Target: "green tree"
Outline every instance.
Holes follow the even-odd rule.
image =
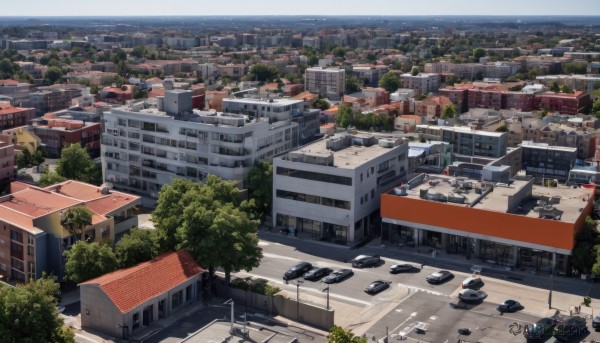
[[[451,76],[446,77],[445,81],[445,85],[448,86],[452,86],[456,84],[461,82],[460,78],[458,76],[454,75],[449,75]]]
[[[339,127],[346,128],[351,125],[354,121],[352,109],[348,106],[347,105],[344,105],[340,106],[337,113],[336,114],[336,122]]]
[[[246,177],[247,186],[250,198],[254,199],[259,218],[264,220],[266,215],[267,215],[271,212],[272,202],[273,169],[271,164],[266,162],[259,162],[251,168]]]
[[[330,107],[330,105],[328,101],[320,97],[317,97],[312,103],[312,107],[315,108],[319,109],[323,111],[329,109]]]
[[[413,76],[417,76],[419,73],[420,72],[419,67],[415,66],[413,66],[411,70],[411,75]]]
[[[11,60],[7,58],[3,58],[0,62],[0,79],[7,79],[12,78],[14,74],[16,69],[15,66]]]
[[[562,84],[561,86],[560,84],[560,92],[563,93],[573,94],[574,92],[574,91],[571,86],[570,86],[566,84]]]
[[[363,337],[355,336],[350,330],[346,330],[340,326],[334,325],[330,330],[327,338],[329,343],[367,343],[367,338]]]
[[[599,98],[593,103],[592,110],[597,116],[600,112],[600,98]]]
[[[65,267],[66,279],[76,283],[80,283],[94,278],[116,270],[118,266],[118,262],[116,257],[109,244],[101,244],[97,242],[89,243],[78,241],[70,249],[65,251],[64,254],[66,261]]]
[[[560,92],[560,86],[557,81],[553,81],[549,83],[549,87],[550,91],[555,92]]]
[[[80,237],[86,227],[92,224],[92,218],[93,214],[89,209],[83,206],[78,206],[69,208],[62,214],[60,222],[63,227],[71,234]]]
[[[383,88],[387,91],[391,93],[396,91],[400,87],[401,83],[400,78],[398,74],[394,72],[389,72],[385,74],[384,74],[379,81],[379,87]]]
[[[120,268],[125,268],[133,266],[142,262],[148,261],[159,255],[159,248],[156,231],[154,230],[149,230],[134,228],[129,233],[123,236],[116,245],[115,254]]]
[[[443,112],[442,110],[441,119],[450,119],[455,117],[456,113],[456,108],[454,104],[450,104],[446,106],[445,106]]]
[[[48,68],[45,75],[45,79],[49,84],[53,84],[61,79],[63,74],[61,69],[57,66],[50,66],[52,67],[48,67]]]
[[[131,55],[137,58],[141,58],[145,56],[147,52],[147,50],[145,46],[138,46],[134,47],[131,53]]]
[[[42,173],[40,178],[38,182],[38,186],[42,187],[46,187],[51,185],[65,181],[66,181],[66,179],[58,174],[58,173],[54,171],[51,172],[47,170],[46,171]]]
[[[32,159],[33,161],[32,155],[28,148],[24,148],[16,157],[17,167],[19,169],[30,167],[32,164]]]
[[[485,56],[486,55],[486,51],[482,48],[474,48],[472,52],[472,56],[476,59],[478,59]]]
[[[346,79],[346,83],[345,90],[346,94],[350,94],[356,92],[360,90],[360,87],[357,79],[355,76],[351,76]]]
[[[38,166],[42,164],[45,161],[43,149],[39,146],[38,146],[32,156],[32,164]]]
[[[59,284],[48,278],[43,278],[24,284],[20,284],[15,287],[0,286],[0,308],[2,320],[0,320],[0,331],[2,335],[0,342],[14,342],[33,343],[40,342],[75,343],[74,332],[69,328],[63,326],[63,321],[58,312],[57,307],[58,303],[56,295],[59,294]]]
[[[588,71],[586,65],[579,63],[570,63],[565,65],[564,65],[563,69],[564,73],[569,74],[584,74]]]
[[[60,159],[57,161],[56,168],[56,172],[61,176],[67,179],[70,179],[98,185],[101,181],[101,174],[99,169],[93,160],[89,156],[86,150],[78,144],[72,144],[72,145],[62,150]]]
[[[597,261],[597,255],[594,247],[600,243],[600,239],[596,223],[589,215],[585,220],[581,230],[575,235],[575,246],[571,258],[572,265],[580,271],[584,273],[589,272]]]
[[[252,66],[250,69],[246,78],[247,80],[251,81],[268,82],[274,80],[278,75],[278,70],[274,67],[259,63]]]

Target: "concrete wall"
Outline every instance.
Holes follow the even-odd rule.
[[[81,323],[82,328],[91,328],[108,334],[115,337],[122,337],[123,329],[118,327],[116,324],[123,325],[123,316],[101,288],[96,285],[80,285]]]

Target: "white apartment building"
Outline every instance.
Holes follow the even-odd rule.
[[[328,68],[314,67],[312,68],[307,68],[305,72],[305,90],[313,93],[317,93],[332,100],[340,100],[345,91],[346,74],[344,69],[334,68]]]
[[[179,90],[169,90],[152,105],[149,101],[133,102],[127,106],[112,109],[104,115],[104,134],[102,138],[102,166],[105,182],[117,189],[156,198],[162,185],[169,184],[175,177],[201,181],[210,173],[225,179],[241,181],[254,163],[258,161],[271,161],[273,157],[291,150],[299,141],[298,124],[283,116],[262,117],[253,119],[246,115],[220,113],[192,110],[191,91]]]
[[[415,92],[415,94],[422,94],[435,93],[439,91],[440,85],[440,78],[439,74],[429,73],[421,73],[414,76],[409,73],[401,74],[402,88],[413,89]]]
[[[380,203],[380,195],[394,185],[404,180],[408,169],[408,143],[397,137],[378,138],[370,134],[362,133],[343,133],[311,144],[274,159],[273,164],[273,225],[286,229],[302,238],[321,240],[347,245],[360,241],[377,229],[378,217]]]
[[[574,89],[591,93],[596,89],[600,87],[600,75],[575,75],[544,75],[536,77],[536,82],[539,82],[545,85],[549,85],[553,81],[559,84],[564,84],[568,85]]]
[[[521,69],[521,64],[517,62],[497,62],[481,64],[482,63],[454,63],[447,61],[443,61],[435,63],[429,63],[425,64],[424,69],[425,73],[454,73],[461,79],[472,80],[476,79],[478,73],[481,73],[481,76],[485,78],[495,78],[504,79],[517,73]]]

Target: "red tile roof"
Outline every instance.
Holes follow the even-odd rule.
[[[97,285],[102,289],[121,312],[126,313],[138,306],[174,288],[192,277],[205,271],[194,260],[187,250],[181,250],[176,252],[165,253],[150,261],[139,264],[133,267],[116,271],[82,283],[81,285]]]
[[[11,194],[10,200],[1,203],[1,206],[6,207],[31,217],[36,218],[67,208],[81,204],[81,201],[57,194],[46,191],[36,187],[31,186],[30,188],[17,192]]]

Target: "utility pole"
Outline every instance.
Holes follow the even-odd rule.
[[[327,305],[326,309],[329,310],[329,286],[327,287],[321,291],[324,292],[326,291],[327,293],[327,303],[326,307]]]
[[[231,305],[231,321],[230,334],[233,335],[234,333],[234,300],[232,299],[230,299],[225,302],[222,304],[227,305],[227,304]]]

